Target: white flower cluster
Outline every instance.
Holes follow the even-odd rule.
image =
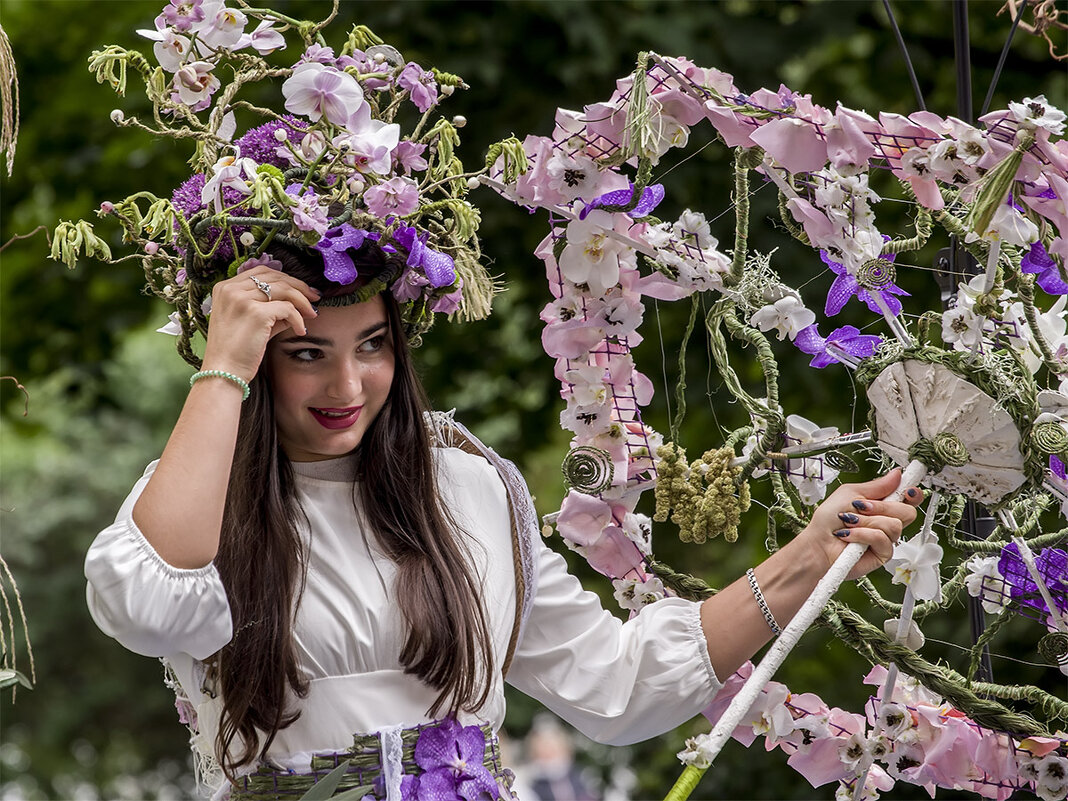
[[[614,588],[614,597],[622,609],[638,612],[645,606],[665,597],[665,589],[661,579],[655,576],[650,576],[644,581],[632,578],[628,579],[614,579],[612,583]]]
[[[704,214],[686,209],[675,223],[666,222],[646,228],[643,239],[657,250],[657,260],[675,272],[680,286],[697,291],[704,291],[722,288],[722,275],[730,270],[730,260],[719,248],[718,240],[713,236]]]

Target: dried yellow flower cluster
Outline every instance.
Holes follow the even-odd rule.
[[[727,541],[736,542],[741,515],[750,507],[750,494],[747,481],[737,486],[735,481],[741,470],[730,465],[735,453],[730,447],[705,452],[701,458],[687,465],[685,450],[673,443],[667,443],[656,449],[660,460],[657,467],[658,479],[655,491],[656,505],[653,520],[660,522],[666,521],[670,511],[672,522],[679,526],[681,541],[701,543],[722,533]]]

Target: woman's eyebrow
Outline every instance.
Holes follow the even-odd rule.
[[[279,340],[281,344],[304,344],[327,347],[333,345],[332,340],[307,334],[305,335],[297,335],[289,336]]]
[[[358,334],[357,336],[357,340],[363,340],[383,330],[388,330],[388,321],[384,320],[374,324]]]

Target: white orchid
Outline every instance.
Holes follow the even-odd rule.
[[[619,258],[624,247],[606,232],[613,230],[614,222],[612,215],[605,211],[595,210],[588,214],[585,220],[574,220],[569,223],[566,230],[567,244],[560,256],[559,265],[562,275],[576,284],[587,284],[594,296],[600,297],[619,281]]]
[[[892,583],[903,584],[910,588],[917,600],[938,600],[941,595],[941,583],[939,571],[943,550],[934,540],[924,540],[922,532],[908,540],[900,541],[895,545],[894,554],[883,567],[893,575]]]
[[[597,196],[601,173],[593,160],[581,154],[569,155],[559,150],[555,150],[545,166],[549,177],[548,184],[550,189],[560,194],[567,202],[580,198],[588,200]]]
[[[967,563],[967,569],[968,573],[965,580],[967,591],[970,596],[979,599],[984,611],[990,614],[999,614],[1007,607],[1008,597],[1004,590],[1005,586],[1004,580],[998,569],[999,556],[973,556]]]
[[[235,148],[235,154],[222,157],[212,167],[211,176],[205,183],[201,192],[201,202],[206,205],[212,204],[216,215],[223,212],[222,189],[228,188],[247,196],[252,192],[249,182],[255,180],[257,165],[255,161],[249,158],[242,158],[239,151]]]
[[[750,323],[765,332],[775,329],[780,341],[788,336],[790,340],[794,340],[799,332],[805,328],[815,323],[815,314],[804,306],[803,302],[794,295],[788,294],[771,304],[766,305],[754,313],[750,319]]]

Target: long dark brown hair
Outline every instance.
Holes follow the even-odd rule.
[[[394,378],[385,404],[360,443],[360,478],[354,491],[381,549],[396,563],[395,597],[409,631],[398,657],[405,670],[440,692],[427,715],[478,709],[488,697],[493,661],[486,616],[462,535],[440,498],[424,414],[429,404],[412,364],[398,306],[388,290],[383,293],[395,358]],[[216,747],[223,769],[232,780],[238,767],[250,764],[267,751],[278,731],[296,720],[300,712],[286,706],[288,691],[302,698],[309,688],[297,662],[293,631],[295,609],[303,589],[307,557],[298,527],[302,514],[295,492],[292,467],[278,444],[269,378],[260,372],[242,411],[216,563],[228,595],[234,630],[233,639],[212,658],[223,706]],[[285,272],[316,287],[326,295],[337,294],[337,285],[324,280],[319,255],[272,247]],[[372,243],[355,254],[360,276],[371,275],[399,266]],[[244,748],[234,753],[238,741]]]

